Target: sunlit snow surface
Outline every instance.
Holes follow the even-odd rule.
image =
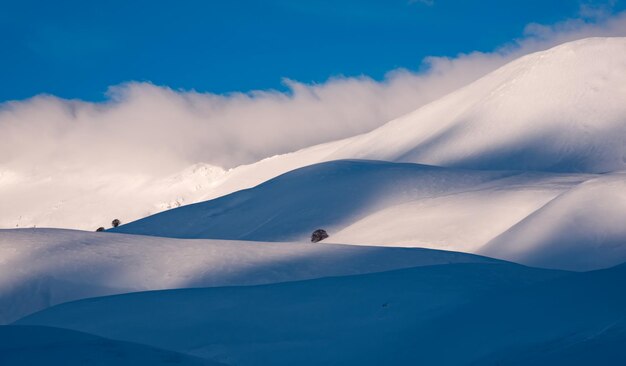
[[[414,164],[367,161],[336,161],[302,168],[278,177],[256,187],[213,200],[167,211],[117,228],[115,232],[182,238],[209,238],[264,241],[307,241],[314,229],[323,228],[329,231],[331,242],[363,245],[422,247],[478,253],[524,264],[561,269],[584,270],[606,268],[626,261],[626,179],[624,173],[590,174],[466,170],[433,167]]]
[[[68,169],[57,175],[37,175],[36,169],[16,171],[7,167],[0,168],[0,227],[60,227],[93,230],[100,226],[107,226],[114,217],[127,222],[174,207],[213,198],[254,186],[285,172],[319,162],[341,159],[369,159],[488,170],[540,170],[545,171],[599,173],[626,169],[626,86],[626,38],[593,38],[565,44],[552,49],[523,57],[463,88],[393,121],[369,133],[270,158],[226,171],[221,168],[199,164],[177,174],[157,180],[131,174],[108,176],[102,172],[92,175]]]
[[[522,58],[451,94],[364,135],[312,147],[229,170],[198,163],[183,172],[156,180],[130,174],[113,177],[66,171],[59,177],[0,168],[0,227],[71,227],[92,230],[117,218],[128,224],[106,233],[51,229],[0,230],[0,324],[0,344],[0,364],[102,364],[359,365],[626,365],[626,248],[626,38],[598,38],[574,42]],[[310,232],[323,227],[331,236],[322,243],[308,243]]]

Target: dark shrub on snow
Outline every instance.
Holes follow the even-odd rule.
[[[105,228],[104,227],[100,227],[95,231],[97,232],[101,232],[105,231]]]
[[[112,226],[114,227],[118,227],[120,224],[121,223],[119,219],[114,219],[112,222]]]
[[[322,229],[318,229],[313,232],[311,236],[311,242],[316,243],[325,239],[329,237],[328,233],[326,231]]]

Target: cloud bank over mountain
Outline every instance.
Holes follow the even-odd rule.
[[[8,102],[0,105],[0,135],[4,137],[0,150],[0,170],[47,174],[64,170],[103,172],[116,174],[137,173],[149,176],[161,176],[179,171],[192,164],[202,162],[227,168],[257,161],[270,156],[294,151],[305,147],[370,131],[390,120],[430,102],[480,77],[519,56],[568,41],[593,36],[611,36],[626,35],[626,13],[610,14],[600,8],[583,8],[579,18],[552,25],[531,24],[527,26],[523,37],[492,52],[476,52],[451,58],[433,57],[423,60],[421,71],[395,70],[388,73],[385,80],[377,81],[365,76],[357,78],[333,77],[325,83],[312,85],[285,79],[288,92],[272,91],[256,91],[223,95],[176,90],[147,83],[131,82],[110,88],[107,101],[100,103],[60,99],[54,96],[40,95],[27,100]]]

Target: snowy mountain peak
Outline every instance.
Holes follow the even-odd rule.
[[[591,38],[561,45],[549,50],[528,55],[510,63],[462,89],[368,133],[349,140],[330,155],[330,159],[341,157],[366,158],[469,168],[601,172],[626,169],[626,153],[624,141],[626,128],[626,38]]]

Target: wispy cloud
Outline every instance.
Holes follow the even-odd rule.
[[[611,15],[616,4],[616,0],[610,0],[606,1],[584,1],[580,3],[579,13],[582,18],[590,19],[594,19],[596,20],[607,17]]]

